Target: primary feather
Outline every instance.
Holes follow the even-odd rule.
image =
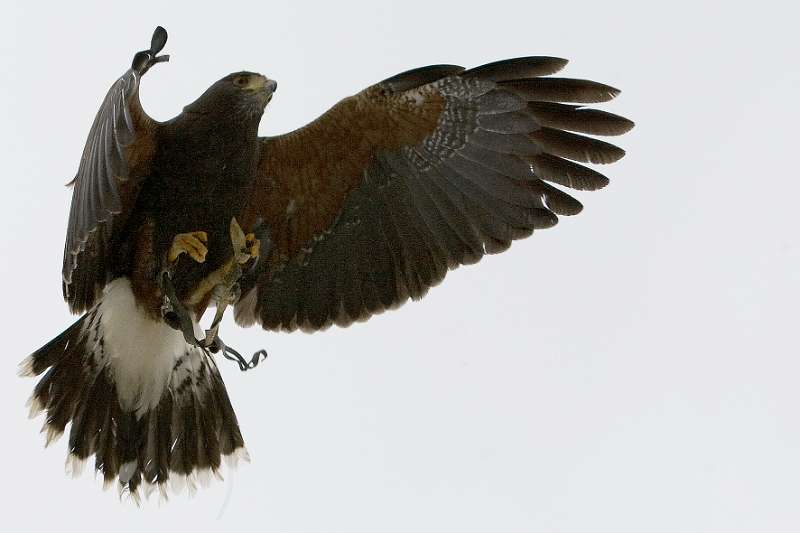
[[[168,56],[156,56],[166,43],[166,31],[158,28],[148,49],[135,54],[132,67],[113,84],[93,122],[75,179],[63,263],[63,293],[71,311],[85,314],[72,326],[23,362],[23,375],[42,375],[31,398],[32,413],[45,412],[44,430],[48,444],[69,428],[70,465],[75,470],[92,455],[103,477],[138,498],[139,486],[164,493],[167,480],[178,489],[218,473],[222,459],[244,456],[244,443],[227,393],[211,354],[191,343],[161,315],[168,307],[160,276],[169,265],[176,294],[199,338],[203,333],[195,324],[216,297],[221,272],[239,259],[231,238],[232,219],[262,237],[263,254],[239,282],[242,293],[235,309],[237,323],[272,330],[321,330],[333,325],[346,326],[425,295],[454,268],[508,249],[512,242],[557,224],[558,216],[577,215],[583,204],[559,187],[592,191],[608,184],[606,176],[580,163],[611,163],[625,155],[623,149],[586,135],[621,135],[634,123],[617,115],[572,104],[605,102],[620,93],[614,87],[586,80],[550,77],[566,65],[566,59],[533,56],[499,61],[470,69],[442,63],[397,74],[337,103],[325,114],[301,129],[277,137],[258,138],[256,129],[277,83],[258,74],[239,71],[219,80],[171,121],[157,123],[144,113],[137,97],[142,74]],[[195,235],[194,250],[166,261],[177,234]]]

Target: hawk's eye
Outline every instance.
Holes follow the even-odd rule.
[[[234,79],[234,84],[238,87],[243,87],[243,86],[247,85],[248,81],[249,81],[248,77],[244,76],[239,76],[235,78]]]

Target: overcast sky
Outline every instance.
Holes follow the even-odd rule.
[[[449,2],[415,1],[365,3],[349,0],[308,5],[295,1],[189,3],[143,2],[48,5],[4,0],[0,25],[0,139],[3,193],[0,232],[4,364],[0,368],[4,521],[11,530],[154,531],[381,532],[779,532],[800,530],[800,356],[797,339],[800,286],[797,138],[799,77],[795,10],[765,0],[746,10],[727,2]],[[585,212],[515,245],[507,252],[454,272],[424,299],[358,325],[314,335],[269,333],[223,325],[224,339],[244,352],[267,347],[270,359],[252,373],[241,374],[234,364],[219,363],[253,461],[191,499],[176,495],[167,505],[122,503],[88,473],[76,481],[64,476],[65,438],[45,450],[38,420],[27,420],[24,405],[35,381],[16,377],[16,363],[71,324],[59,284],[70,191],[62,185],[73,177],[91,121],[108,86],[129,66],[133,53],[146,47],[157,23],[168,29],[170,63],[153,68],[142,84],[142,104],[155,119],[169,119],[217,79],[235,70],[256,70],[280,82],[262,123],[264,135],[288,131],[313,119],[341,98],[402,70],[433,63],[475,65],[506,57],[549,54],[571,59],[564,74],[604,82],[624,90],[606,109],[634,119],[638,127],[619,141],[629,156],[606,170],[612,185],[600,192],[579,194]]]

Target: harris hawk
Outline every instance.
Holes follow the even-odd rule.
[[[307,126],[277,137],[259,137],[257,126],[278,84],[262,75],[238,71],[216,82],[174,119],[158,123],[143,111],[138,95],[141,78],[152,66],[169,58],[158,55],[168,39],[165,29],[157,27],[148,50],[135,54],[131,67],[111,86],[94,121],[74,180],[62,275],[64,297],[78,321],[23,361],[20,374],[40,377],[30,400],[31,416],[45,412],[44,430],[48,444],[68,430],[68,465],[77,470],[92,456],[107,485],[115,481],[137,499],[140,487],[165,493],[167,481],[179,488],[218,473],[223,458],[233,462],[247,455],[239,426],[214,358],[219,353],[237,359],[244,370],[256,365],[222,343],[216,328],[226,307],[233,304],[236,323],[276,331],[320,331],[334,324],[343,327],[422,296],[452,269],[508,249],[511,242],[556,224],[559,215],[579,214],[582,204],[561,189],[596,190],[609,183],[604,175],[580,163],[612,163],[625,155],[621,148],[587,135],[620,135],[634,125],[620,116],[579,105],[612,100],[620,91],[596,82],[554,76],[567,62],[555,57],[520,57],[468,69],[454,65],[433,65],[400,73],[343,100]],[[197,322],[211,306],[217,309],[212,327],[204,332]]]

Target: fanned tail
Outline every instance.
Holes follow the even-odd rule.
[[[137,502],[143,485],[147,496],[155,489],[166,497],[168,483],[177,492],[186,487],[193,491],[197,482],[203,485],[213,476],[221,478],[219,472],[223,457],[234,465],[240,458],[248,459],[234,410],[214,360],[199,348],[187,345],[180,333],[149,317],[136,305],[127,279],[119,278],[108,285],[100,302],[61,334],[23,361],[20,370],[20,375],[37,376],[43,373],[29,401],[31,418],[45,411],[44,431],[47,445],[55,441],[69,428],[67,470],[77,476],[90,456],[95,456],[95,469],[102,474],[106,488],[118,479],[121,492],[129,492]]]

